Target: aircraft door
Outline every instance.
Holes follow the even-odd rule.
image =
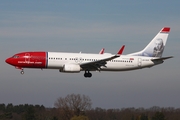
[[[141,67],[142,63],[142,59],[140,58],[138,58],[138,67]]]

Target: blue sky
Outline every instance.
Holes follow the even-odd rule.
[[[179,1],[166,1],[162,0],[156,1],[146,1],[140,0],[135,2],[130,0],[126,1],[121,0],[107,1],[109,0],[97,1],[86,1],[82,0],[72,1],[60,1],[56,0],[52,1],[42,0],[37,1],[33,0],[29,1],[8,1],[2,0],[0,6],[0,67],[0,103],[27,104],[42,104],[48,107],[52,107],[55,101],[58,97],[62,97],[72,93],[83,94],[87,95],[92,99],[93,107],[112,108],[135,107],[144,107],[146,108],[154,106],[167,107],[180,107],[179,87],[180,83],[180,66],[179,62],[180,58],[178,51],[180,51],[179,43],[180,37],[179,35],[180,31]],[[123,44],[127,45],[123,54],[126,54],[143,49],[158,32],[163,26],[170,26],[171,30],[163,56],[175,56],[174,58],[166,61],[162,64],[149,69],[125,72],[93,72],[93,77],[90,79],[85,79],[82,72],[78,74],[71,74],[59,73],[58,70],[51,70],[25,69],[25,74],[22,76],[19,71],[4,62],[5,59],[16,53],[24,51],[57,51],[78,52],[97,53],[104,47],[106,52],[115,53]]]

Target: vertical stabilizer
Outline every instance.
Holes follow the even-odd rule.
[[[141,56],[156,57],[162,57],[163,51],[164,51],[164,47],[165,47],[169,32],[170,32],[170,28],[169,27],[165,27],[160,30],[160,31],[152,40],[142,51],[130,54],[129,55],[137,56]]]

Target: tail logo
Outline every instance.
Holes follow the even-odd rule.
[[[156,39],[155,44],[154,51],[153,52],[153,56],[151,57],[157,57],[162,56],[162,55],[164,48],[163,40],[160,38],[158,39]]]
[[[164,44],[162,39],[161,38],[157,38],[159,39],[154,40],[153,44],[150,45],[142,54],[142,56],[155,57],[161,57],[164,49]]]

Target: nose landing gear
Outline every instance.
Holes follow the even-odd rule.
[[[90,71],[85,71],[84,76],[85,77],[87,78],[88,76],[89,78],[92,77],[92,73],[88,72]]]
[[[20,72],[23,76],[24,72],[23,68],[17,66],[14,68],[19,69],[22,71]]]
[[[23,75],[24,73],[23,69],[20,73]]]

